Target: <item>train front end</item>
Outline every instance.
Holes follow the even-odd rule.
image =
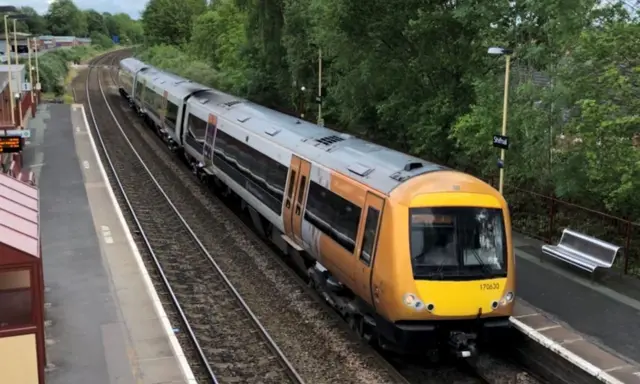
[[[439,171],[418,176],[399,186],[390,196],[392,203],[385,219],[392,221],[385,228],[393,228],[393,233],[386,233],[380,238],[379,251],[388,256],[386,266],[376,264],[376,269],[385,268],[374,273],[373,286],[379,298],[378,311],[385,320],[378,319],[382,336],[404,351],[448,350],[460,357],[475,356],[478,343],[501,343],[508,334],[515,297],[515,266],[512,242],[510,215],[504,198],[491,186],[469,175],[453,171]],[[394,279],[393,285],[386,284],[385,279]]]

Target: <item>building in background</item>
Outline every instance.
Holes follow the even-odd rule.
[[[9,85],[9,65],[0,65],[0,86],[2,89],[0,92],[0,125],[5,126],[11,124],[10,103],[11,105],[10,97],[12,97]],[[11,65],[11,89],[14,98],[16,93],[20,92],[21,100],[29,96],[30,87],[24,85],[28,84],[27,75],[27,70],[25,65]]]
[[[14,35],[13,33],[9,33],[9,47],[7,50],[6,43],[6,37],[4,33],[0,34],[0,51],[4,57],[8,52],[16,52],[14,45],[14,41],[18,42],[17,43],[17,50],[18,54],[28,54],[28,42],[32,35],[28,33],[21,33],[19,32]]]

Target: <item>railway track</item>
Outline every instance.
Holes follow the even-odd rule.
[[[293,362],[308,383],[350,382],[477,383],[528,383],[533,381],[518,379],[519,369],[489,369],[492,374],[484,375],[476,369],[468,369],[455,365],[431,367],[418,363],[408,363],[398,359],[390,359],[391,364],[353,338],[343,322],[312,293],[304,287],[300,277],[291,272],[278,257],[263,257],[272,250],[232,212],[232,208],[212,199],[210,192],[197,184],[176,157],[167,152],[160,140],[131,118],[125,104],[115,92],[104,92],[103,83],[112,81],[113,72],[103,72],[104,80],[93,69],[87,75],[85,104],[98,123],[93,130],[108,130],[100,140],[104,145],[102,152],[120,160],[120,166],[113,171],[125,175],[118,186],[132,198],[143,200],[131,205],[135,213],[137,203],[141,212],[137,216],[151,217],[149,223],[140,222],[140,226],[155,234],[148,242],[159,253],[170,254],[172,248],[184,241],[177,237],[178,228],[189,227],[186,218],[197,224],[187,231],[193,240],[189,251],[179,251],[200,267],[186,269],[182,262],[165,255],[170,261],[160,267],[176,270],[174,279],[188,278],[190,282],[177,284],[173,289],[184,293],[175,295],[179,303],[186,303],[184,320],[194,316],[200,326],[192,326],[196,339],[211,337],[211,328],[223,323],[216,323],[214,317],[202,311],[202,305],[213,301],[205,297],[211,284],[202,281],[208,277],[202,261],[209,248],[220,263],[219,269],[224,270],[234,282],[251,307],[256,308],[256,315],[274,335]],[[229,377],[256,378],[258,374],[237,373],[247,366],[242,360],[247,354],[236,356],[234,351],[222,366],[225,371],[233,372]],[[261,382],[283,382],[282,377],[293,380],[290,373],[286,374],[281,360],[275,369],[273,363],[277,359],[273,358],[268,361],[273,378]],[[154,219],[149,207],[160,203],[171,206],[173,218]],[[206,348],[202,348],[204,356],[199,359],[217,363],[205,365],[217,373],[221,356],[214,355],[207,357]],[[191,355],[198,355],[197,344],[182,337],[181,343],[191,350]],[[117,63],[117,55],[109,55],[94,65]],[[126,139],[124,130],[117,121],[128,122],[126,134],[135,144]],[[183,212],[182,220],[175,221],[176,212]],[[265,295],[263,288],[270,286],[276,288]],[[288,315],[275,315],[279,311],[293,311]],[[195,368],[200,379],[208,375]],[[89,90],[91,79],[98,89]],[[291,317],[299,317],[297,324],[291,321]],[[112,109],[109,104],[125,107]],[[255,274],[256,266],[264,272]],[[220,291],[210,297],[221,297]],[[178,309],[173,315],[182,317]],[[176,283],[168,278],[169,286]],[[243,274],[242,266],[249,266]],[[140,153],[133,154],[134,146]],[[265,344],[264,336],[260,345]],[[237,257],[229,256],[235,252]]]
[[[89,108],[88,112],[109,167],[147,245],[148,251],[152,256],[172,298],[173,304],[182,318],[182,322],[191,339],[211,382],[305,383],[300,376],[247,305],[169,198],[141,159],[137,165],[130,153],[137,154],[124,135],[108,129],[110,120],[119,126],[118,122],[113,119],[108,108],[94,106],[104,99],[95,97],[102,94],[98,71],[90,67],[86,84],[86,95]],[[98,80],[99,94],[90,89],[91,76]]]

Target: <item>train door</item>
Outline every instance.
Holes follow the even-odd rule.
[[[168,92],[164,90],[161,102],[162,104],[160,109],[161,111],[161,115],[160,117],[161,121],[161,127],[162,129],[166,129],[166,122],[165,124],[167,114],[168,96]]]
[[[361,229],[357,239],[355,253],[358,259],[354,264],[354,277],[356,293],[374,307],[375,305],[372,299],[372,292],[370,287],[371,277],[371,272],[375,256],[375,252],[377,247],[378,235],[384,203],[384,199],[373,193],[367,192],[364,209],[365,215],[362,215],[362,222],[359,227]]]
[[[215,141],[217,133],[217,118],[214,114],[209,114],[207,127],[205,132],[205,136],[203,146],[203,154],[204,162],[206,166],[212,166],[213,162]],[[186,134],[189,134],[188,130]]]
[[[311,163],[294,155],[293,154],[290,166],[289,179],[287,185],[283,215],[285,231],[286,236],[302,248],[303,243],[301,231],[302,227],[302,217],[305,199],[309,182],[309,175],[311,167]]]

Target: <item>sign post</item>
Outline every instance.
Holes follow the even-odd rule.
[[[502,194],[502,187],[504,171],[504,158],[505,150],[509,149],[510,142],[509,141],[509,137],[505,135],[493,135],[493,147],[501,149],[501,155],[499,159],[498,157],[497,165],[500,170],[501,179],[500,184],[500,190]]]

